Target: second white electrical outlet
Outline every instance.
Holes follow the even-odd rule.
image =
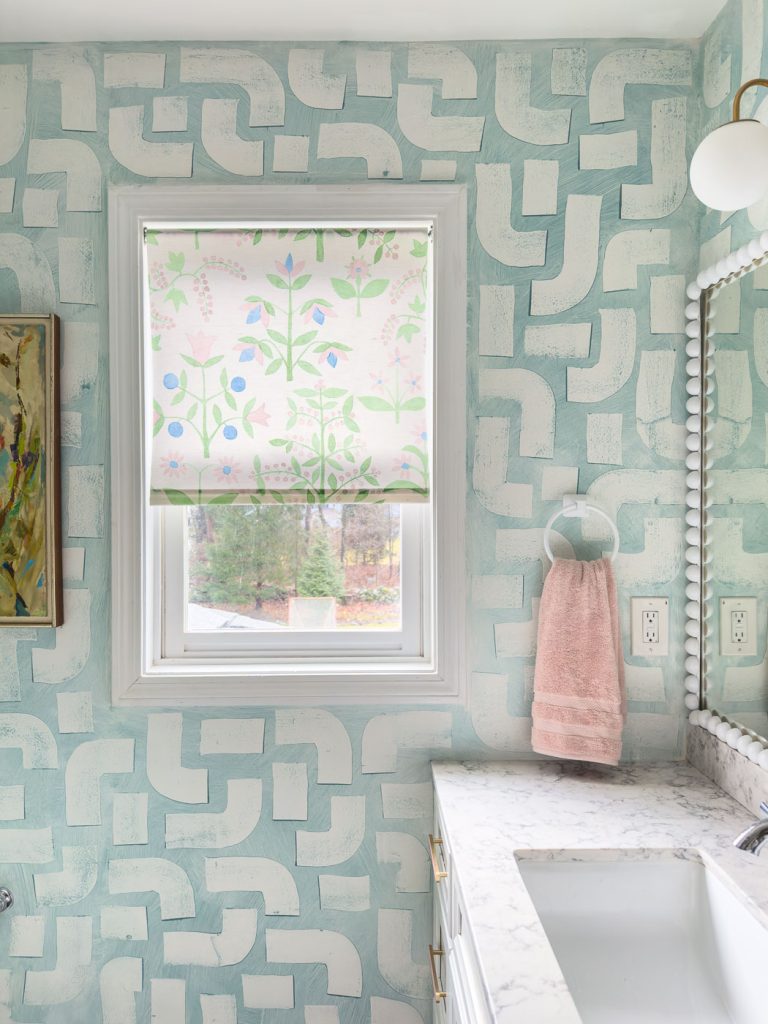
[[[667,598],[631,598],[631,652],[633,656],[655,657],[668,655],[668,621],[669,603]]]
[[[720,598],[720,653],[724,656],[757,656],[757,599],[753,597]]]

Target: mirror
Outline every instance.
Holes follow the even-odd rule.
[[[704,393],[700,421],[700,448],[703,458],[700,514],[702,523],[701,596],[701,705],[764,738],[768,737],[768,660],[765,652],[768,623],[768,266],[762,253],[746,267],[726,275],[701,294],[701,314],[705,344],[701,362],[701,380]],[[734,259],[730,256],[725,266],[717,269],[734,270]],[[695,436],[688,448],[696,448]]]

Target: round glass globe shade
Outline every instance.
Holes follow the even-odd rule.
[[[768,127],[755,120],[738,120],[718,127],[700,143],[693,156],[690,167],[690,179],[693,192],[706,206],[719,211],[731,211],[746,208],[762,198],[768,189]]]

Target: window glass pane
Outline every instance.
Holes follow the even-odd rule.
[[[185,510],[185,619],[187,632],[227,630],[397,630],[401,629],[400,528],[400,506],[395,504],[338,504],[330,505],[193,506]]]

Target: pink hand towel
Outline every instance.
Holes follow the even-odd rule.
[[[535,752],[562,758],[617,765],[621,754],[621,734],[626,715],[623,659],[615,579],[610,561],[605,559],[589,562],[557,558],[545,579],[539,611],[537,651],[534,682],[532,745]]]

